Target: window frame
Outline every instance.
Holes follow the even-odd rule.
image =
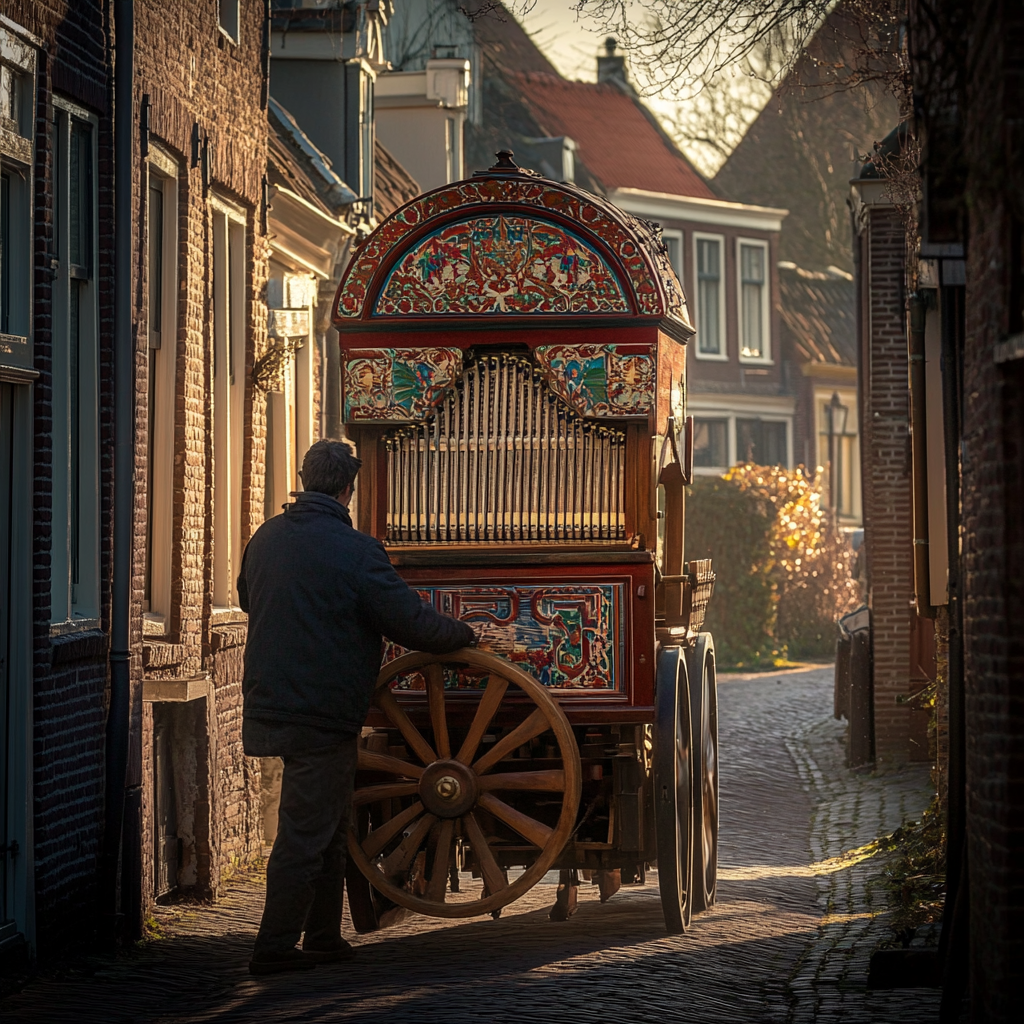
[[[662,227],[662,234],[664,239],[666,239],[666,248],[670,256],[669,262],[679,281],[682,283],[685,263],[684,252],[683,248],[685,239],[684,230],[677,228],[670,228]],[[667,241],[670,237],[677,242],[678,248],[678,266],[672,263],[671,258],[671,252],[668,246]]]
[[[737,350],[739,362],[748,365],[774,365],[771,314],[771,286],[770,241],[763,239],[737,237],[735,247],[735,265],[737,328]],[[763,350],[761,356],[744,356],[743,351],[744,346],[742,250],[745,245],[761,248],[764,254],[764,279],[761,298],[761,312],[763,327]]]
[[[211,192],[208,202],[211,234],[212,292],[210,389],[213,426],[212,436],[213,480],[212,508],[213,534],[213,612],[242,616],[236,586],[242,553],[244,450],[244,413],[246,398],[246,366],[248,310],[247,248],[250,226],[246,210]],[[218,375],[218,367],[223,362],[230,366],[228,375]]]
[[[693,231],[692,238],[693,293],[689,301],[697,327],[697,343],[693,348],[694,357],[704,361],[729,362],[726,286],[726,239],[724,235],[714,233]],[[699,244],[702,240],[718,242],[720,255],[719,288],[718,304],[720,353],[700,352],[700,321]]]
[[[146,220],[148,363],[149,393],[149,446],[147,464],[147,512],[146,588],[144,602],[144,633],[162,635],[169,631],[174,596],[172,574],[174,504],[174,441],[175,437],[179,318],[179,253],[178,194],[181,171],[179,162],[151,140],[147,163]],[[154,187],[160,191],[162,198],[161,235],[161,305],[158,331],[154,332],[152,301],[153,294],[150,259],[152,251],[150,233],[152,223],[149,202]]]
[[[56,268],[53,291],[52,417],[53,428],[51,570],[51,633],[97,627],[100,622],[100,524],[99,327],[98,152],[99,118],[60,95],[53,96],[53,186]],[[89,170],[90,182],[88,264],[72,264],[69,210],[71,195],[70,142],[75,121],[89,126],[91,137]],[[72,430],[73,417],[71,340],[73,287],[79,291],[77,324],[88,333],[77,342],[77,448]],[[72,474],[78,475],[77,497],[72,501]],[[76,555],[79,575],[74,579]]]
[[[240,41],[241,11],[241,5],[240,0],[218,0],[218,28],[221,34],[234,45],[239,45]],[[229,14],[233,14],[233,26],[225,24],[225,9],[229,10]]]
[[[33,287],[32,260],[35,149],[34,142],[34,101],[36,93],[36,48],[26,43],[6,27],[0,26],[0,90],[14,109],[0,111],[0,174],[8,178],[7,215],[0,226],[8,243],[0,247],[0,362],[29,370],[34,369],[32,338]]]

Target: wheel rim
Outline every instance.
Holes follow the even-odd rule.
[[[502,657],[467,648],[449,655],[437,656],[415,652],[390,662],[380,672],[372,700],[403,738],[411,756],[407,758],[360,749],[359,768],[388,776],[388,780],[358,787],[354,795],[355,806],[404,805],[390,816],[377,815],[378,824],[363,836],[357,835],[354,813],[348,839],[349,855],[373,887],[400,906],[428,916],[469,917],[498,910],[527,892],[549,869],[563,849],[575,823],[581,788],[581,769],[575,737],[563,712],[541,683]],[[449,704],[444,686],[445,664],[482,669],[489,675],[469,727],[456,744],[449,730]],[[454,904],[445,902],[451,859],[458,843],[471,850],[487,890],[483,898]],[[563,767],[536,771],[492,771],[510,752],[549,731],[554,734]],[[494,822],[539,850],[534,860],[519,877],[509,883],[485,834]],[[414,724],[389,687],[394,678],[422,669],[426,684],[431,739]],[[532,701],[535,709],[481,755],[480,746],[511,685]],[[556,825],[551,826],[496,794],[561,793],[561,805]],[[409,891],[416,874],[422,893]]]
[[[661,651],[658,664],[656,771],[656,816],[659,884],[666,925],[670,932],[681,932],[689,925],[692,908],[690,882],[692,875],[692,859],[691,824],[693,815],[690,708],[686,678],[686,664],[677,647]]]

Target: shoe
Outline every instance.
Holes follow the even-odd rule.
[[[356,956],[356,949],[343,938],[339,938],[329,944],[303,945],[302,954],[314,963],[334,963],[351,960]]]
[[[249,973],[253,975],[266,975],[294,971],[301,971],[315,969],[316,961],[309,958],[300,950],[294,948],[289,950],[279,952],[254,954],[249,963]]]

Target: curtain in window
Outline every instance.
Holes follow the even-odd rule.
[[[741,245],[741,355],[751,358],[760,358],[764,355],[763,292],[765,277],[765,258],[764,249],[759,246]]]
[[[698,266],[698,346],[701,353],[705,354],[722,355],[720,315],[720,244],[717,240],[699,239],[697,244]]]

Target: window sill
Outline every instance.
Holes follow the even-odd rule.
[[[700,351],[694,348],[694,357],[702,361],[728,362],[729,358],[728,353],[717,354],[700,352]]]
[[[757,366],[774,366],[774,360],[770,358],[760,357],[747,357],[740,355],[739,358],[739,363],[742,365]]]
[[[51,638],[99,629],[101,624],[99,618],[86,618],[82,617],[61,622],[50,623],[49,634]]]
[[[213,626],[247,622],[247,614],[236,606],[216,606],[212,608],[211,623]]]
[[[142,624],[144,637],[165,637],[167,634],[167,625],[165,616],[156,613],[146,612],[143,615],[143,620]]]

